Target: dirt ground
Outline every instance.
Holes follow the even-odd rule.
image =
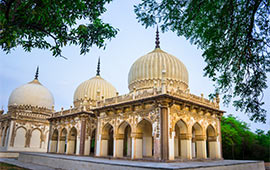
[[[23,168],[15,166],[16,165],[13,165],[5,163],[0,163],[0,170],[28,170],[28,169]]]

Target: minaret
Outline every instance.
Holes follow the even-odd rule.
[[[160,48],[159,34],[158,25],[157,28],[156,33],[156,37],[155,46],[156,44],[155,48]]]
[[[35,77],[35,80],[38,80],[39,68],[39,66],[37,66]]]
[[[98,60],[97,71],[96,76],[100,76],[100,56]]]

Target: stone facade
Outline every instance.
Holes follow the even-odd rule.
[[[8,107],[8,111],[7,114],[2,114],[0,117],[0,145],[1,143],[0,150],[3,151],[31,151],[46,152],[47,148],[49,132],[49,121],[46,119],[49,118],[53,112],[52,110],[45,108],[29,106],[30,105],[22,105],[18,106],[14,105]]]
[[[98,157],[109,157],[131,159],[143,159],[163,161],[170,160],[211,159],[221,159],[221,146],[220,119],[223,113],[219,108],[219,100],[218,96],[212,101],[193,95],[188,92],[169,90],[165,86],[160,88],[153,87],[152,89],[141,91],[134,91],[128,94],[98,101],[94,104],[89,102],[87,98],[81,103],[80,107],[63,110],[54,114],[50,119],[51,134],[50,147],[49,152],[84,155],[91,155],[91,146],[95,141],[94,155]],[[72,128],[75,128],[77,133],[76,146],[68,136]],[[77,148],[75,152],[69,152],[70,145]],[[166,89],[162,93],[162,88]],[[68,148],[64,150],[60,148]]]

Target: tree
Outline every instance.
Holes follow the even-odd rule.
[[[160,23],[162,31],[166,31],[170,30],[174,32],[179,36],[184,36],[204,51],[203,56],[207,65],[204,69],[205,75],[215,82],[216,92],[224,94],[223,97],[224,103],[227,104],[233,99],[233,104],[237,110],[243,111],[249,115],[251,120],[265,123],[266,111],[263,107],[263,90],[267,88],[267,72],[270,72],[270,0],[253,0],[245,1],[231,0],[227,1],[221,0],[210,1],[202,0],[142,0],[141,3],[135,6],[135,12],[138,19],[146,28]]]
[[[79,45],[81,54],[87,53],[94,44],[99,48],[105,47],[105,40],[109,40],[116,35],[117,30],[110,25],[103,22],[99,17],[106,11],[105,4],[109,3],[113,0],[0,0],[0,45],[2,49],[8,53],[14,48],[21,45],[25,51],[31,51],[33,48],[46,49],[52,50],[53,56],[62,56],[61,51],[62,47],[69,45]],[[76,25],[79,20],[87,24]]]
[[[269,161],[270,159],[270,154],[269,150],[270,144],[270,132],[269,130],[266,134],[261,130],[257,130],[256,133],[251,132],[248,125],[244,122],[239,120],[238,118],[231,115],[227,116],[229,117],[222,117],[221,122],[222,145],[223,157],[226,159],[241,159],[246,160],[244,159],[255,160],[260,160]]]

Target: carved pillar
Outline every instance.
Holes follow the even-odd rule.
[[[114,138],[115,144],[114,153],[114,157],[123,157],[124,143],[124,134],[116,134]]]
[[[160,113],[161,121],[160,119],[161,135],[161,160],[165,161],[169,159],[169,153],[167,152],[169,152],[168,148],[169,150],[168,143],[168,107],[166,103],[162,103],[162,105],[160,107],[161,115]]]
[[[218,116],[218,126],[217,124],[218,130],[218,138],[219,150],[218,157],[219,159],[223,159],[222,143],[222,139],[221,134],[222,136],[221,131],[221,116]]]
[[[179,143],[180,141],[180,147],[181,147],[179,155],[180,155],[182,159],[192,159],[192,134],[187,133],[187,134],[185,133],[181,133],[179,139],[180,139]]]
[[[82,117],[81,120],[81,126],[80,141],[80,148],[79,153],[80,155],[84,155],[85,142],[86,130],[86,117]]]
[[[204,135],[196,135],[195,137],[196,141],[197,153],[197,158],[207,159],[205,158],[207,158],[206,149],[206,136]]]
[[[154,156],[153,154],[154,159],[160,159],[160,152],[161,154],[160,150],[161,151],[160,145],[161,147],[160,143],[161,145],[160,138],[160,134],[155,134],[153,141],[154,139]]]
[[[207,140],[208,140],[208,146],[209,146],[208,148],[209,156],[211,159],[215,159],[219,158],[219,154],[220,154],[218,146],[217,137],[218,136],[209,136]]]
[[[134,159],[142,158],[143,156],[143,155],[142,151],[143,153],[142,146],[143,148],[142,143],[142,134],[136,133],[131,133],[132,146],[131,150],[132,148],[131,153],[131,158]]]
[[[26,140],[25,147],[30,147],[30,143],[31,137],[32,133],[31,135],[31,130],[29,130],[31,129],[27,130],[26,135],[25,134]]]
[[[135,153],[136,147],[136,140],[135,135],[134,137],[131,133],[131,140],[132,144],[131,151],[131,159],[136,159],[136,151]]]
[[[13,122],[12,132],[11,135],[10,146],[13,147],[14,145],[15,138],[16,134],[16,124],[17,123]]]
[[[49,131],[48,139],[46,140],[48,140],[47,147],[47,152],[48,154],[51,150],[51,142],[52,128],[52,122],[50,122]]]

